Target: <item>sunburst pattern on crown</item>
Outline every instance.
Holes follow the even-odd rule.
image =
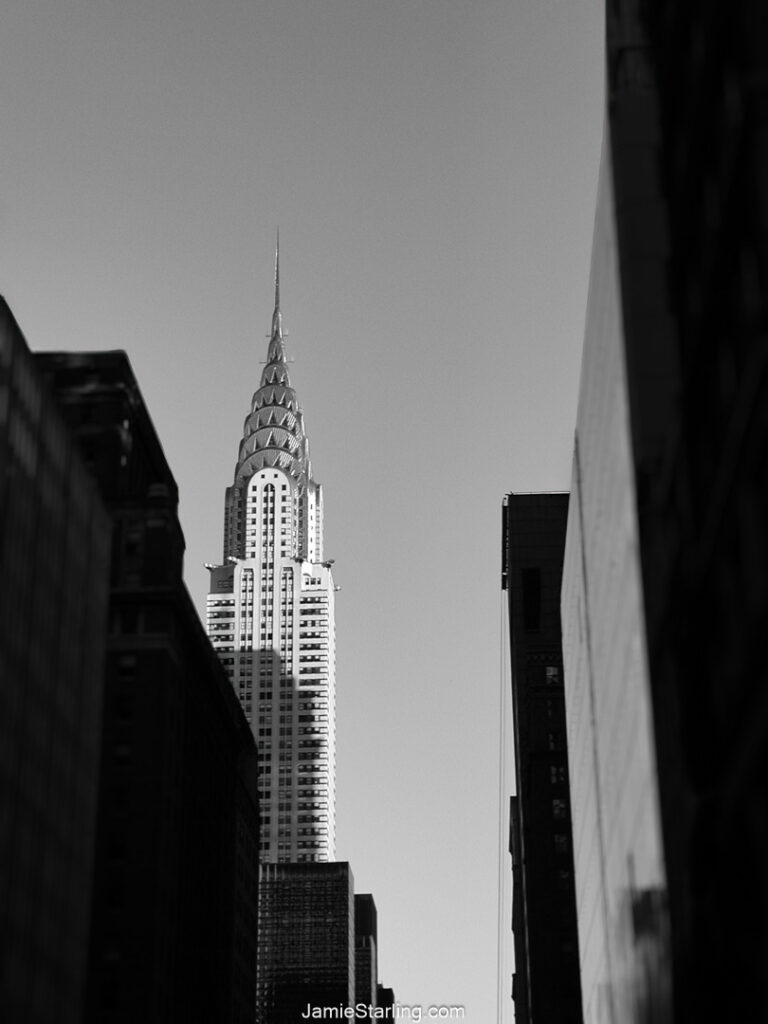
[[[309,460],[309,444],[304,432],[303,415],[299,406],[295,390],[291,387],[285,355],[279,287],[279,252],[278,248],[275,269],[275,304],[266,364],[263,370],[259,387],[253,396],[249,415],[245,419],[235,475],[235,484],[246,481],[259,469],[275,467],[286,471],[300,483],[304,483],[311,475]]]

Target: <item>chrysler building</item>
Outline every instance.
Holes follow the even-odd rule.
[[[237,694],[258,744],[261,819],[260,859],[263,863],[333,861],[335,840],[335,664],[334,587],[330,563],[323,555],[323,503],[321,486],[313,480],[303,415],[289,377],[281,315],[278,245],[275,263],[275,302],[266,362],[244,423],[233,482],[225,494],[223,564],[210,566],[210,590],[207,602],[207,632]]]

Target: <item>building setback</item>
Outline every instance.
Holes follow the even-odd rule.
[[[285,352],[280,303],[278,252],[275,270],[275,305],[266,362],[245,423],[232,485],[225,492],[224,557],[222,565],[210,565],[210,590],[207,606],[207,631],[257,738],[262,816],[260,860],[271,863],[332,861],[335,847],[335,661],[334,588],[330,561],[323,558],[323,489],[313,479],[303,415],[290,382]]]
[[[574,879],[560,615],[559,606],[568,504],[568,494],[509,494],[504,500],[502,585],[508,596],[510,634],[515,763],[517,793],[510,804],[510,846],[513,869],[513,920],[515,959],[513,991],[516,1024],[557,1021],[561,1024],[578,1024],[582,1021]]]
[[[22,335],[5,301],[0,298],[0,562],[4,591],[0,606],[0,921],[0,1019],[7,1022],[80,1024],[83,1012],[96,812],[103,669],[111,531],[107,513],[86,467],[38,373]]]
[[[592,264],[563,594],[564,648],[585,1019],[592,1021],[763,1020],[768,1014],[765,962],[768,931],[768,731],[763,633],[768,615],[768,382],[766,352],[768,333],[768,152],[764,143],[768,72],[768,27],[764,3],[748,0],[732,5],[671,5],[652,0],[639,12],[635,3],[608,4],[607,111]]]
[[[182,580],[183,537],[177,515],[177,489],[126,356],[121,351],[83,354],[40,353],[35,358],[96,481],[112,518],[112,553],[95,864],[86,1020],[94,1024],[204,1020],[252,1024],[255,998],[258,822],[255,748],[250,730],[198,619]]]

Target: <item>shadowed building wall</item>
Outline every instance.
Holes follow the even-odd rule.
[[[503,506],[503,556],[502,581],[508,595],[517,795],[511,801],[510,842],[513,864],[513,919],[515,958],[513,994],[517,1024],[557,1021],[563,1024],[577,1024],[582,1020],[571,829],[571,817],[566,740],[561,629],[559,607],[568,502],[568,494],[508,494]]]
[[[762,635],[768,614],[768,382],[768,149],[765,144],[768,99],[768,21],[763,3],[747,0],[729,5],[620,1],[608,5],[607,117],[589,300],[563,606],[569,734],[586,770],[573,769],[575,825],[594,840],[577,847],[584,992],[590,1020],[763,1020],[768,1013],[765,965],[768,942],[768,716]]]
[[[40,375],[8,306],[0,298],[0,567],[4,587],[0,608],[0,998],[0,1019],[7,1022],[81,1024],[85,983],[100,740],[103,665],[108,589],[110,526],[102,501]]]
[[[122,352],[37,355],[37,360],[98,484],[112,517],[112,557],[93,909],[90,954],[87,1019],[97,1024],[120,1022],[226,1021],[252,1024],[255,993],[258,825],[256,755],[252,735],[223,670],[206,637],[181,579],[184,542],[177,516],[177,489],[128,361]]]
[[[625,338],[650,670],[670,906],[675,1013],[678,1019],[762,1020],[768,1018],[768,708],[763,636],[768,615],[768,249],[768,19],[765,4],[755,0],[723,4],[663,3],[653,0],[643,7],[649,63],[657,105],[656,170],[662,226],[638,225],[617,206],[620,253],[655,252],[667,330],[656,332],[640,302],[625,303]],[[630,154],[613,146],[617,196],[630,176]],[[621,59],[621,24],[609,35],[609,68]]]
[[[582,987],[585,1022],[641,1021],[648,1001],[658,1007],[668,1001],[664,960],[667,950],[664,906],[666,882],[658,800],[656,755],[648,676],[634,476],[631,452],[616,245],[610,154],[604,150],[600,176],[568,526],[562,594],[563,643]],[[643,938],[633,927],[633,907],[645,898],[657,904],[657,914]]]

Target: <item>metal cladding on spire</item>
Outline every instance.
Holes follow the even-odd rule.
[[[272,322],[271,340],[278,338],[282,340],[283,335],[282,328],[282,316],[280,308],[280,292],[279,269],[279,230],[278,228],[275,258],[275,301]]]
[[[275,305],[266,363],[262,373],[260,386],[253,396],[250,413],[245,421],[235,475],[235,482],[247,480],[262,467],[275,467],[283,469],[303,485],[309,476],[308,442],[304,434],[303,421],[295,391],[291,387],[285,355],[280,304],[279,259],[279,232],[275,260]]]

